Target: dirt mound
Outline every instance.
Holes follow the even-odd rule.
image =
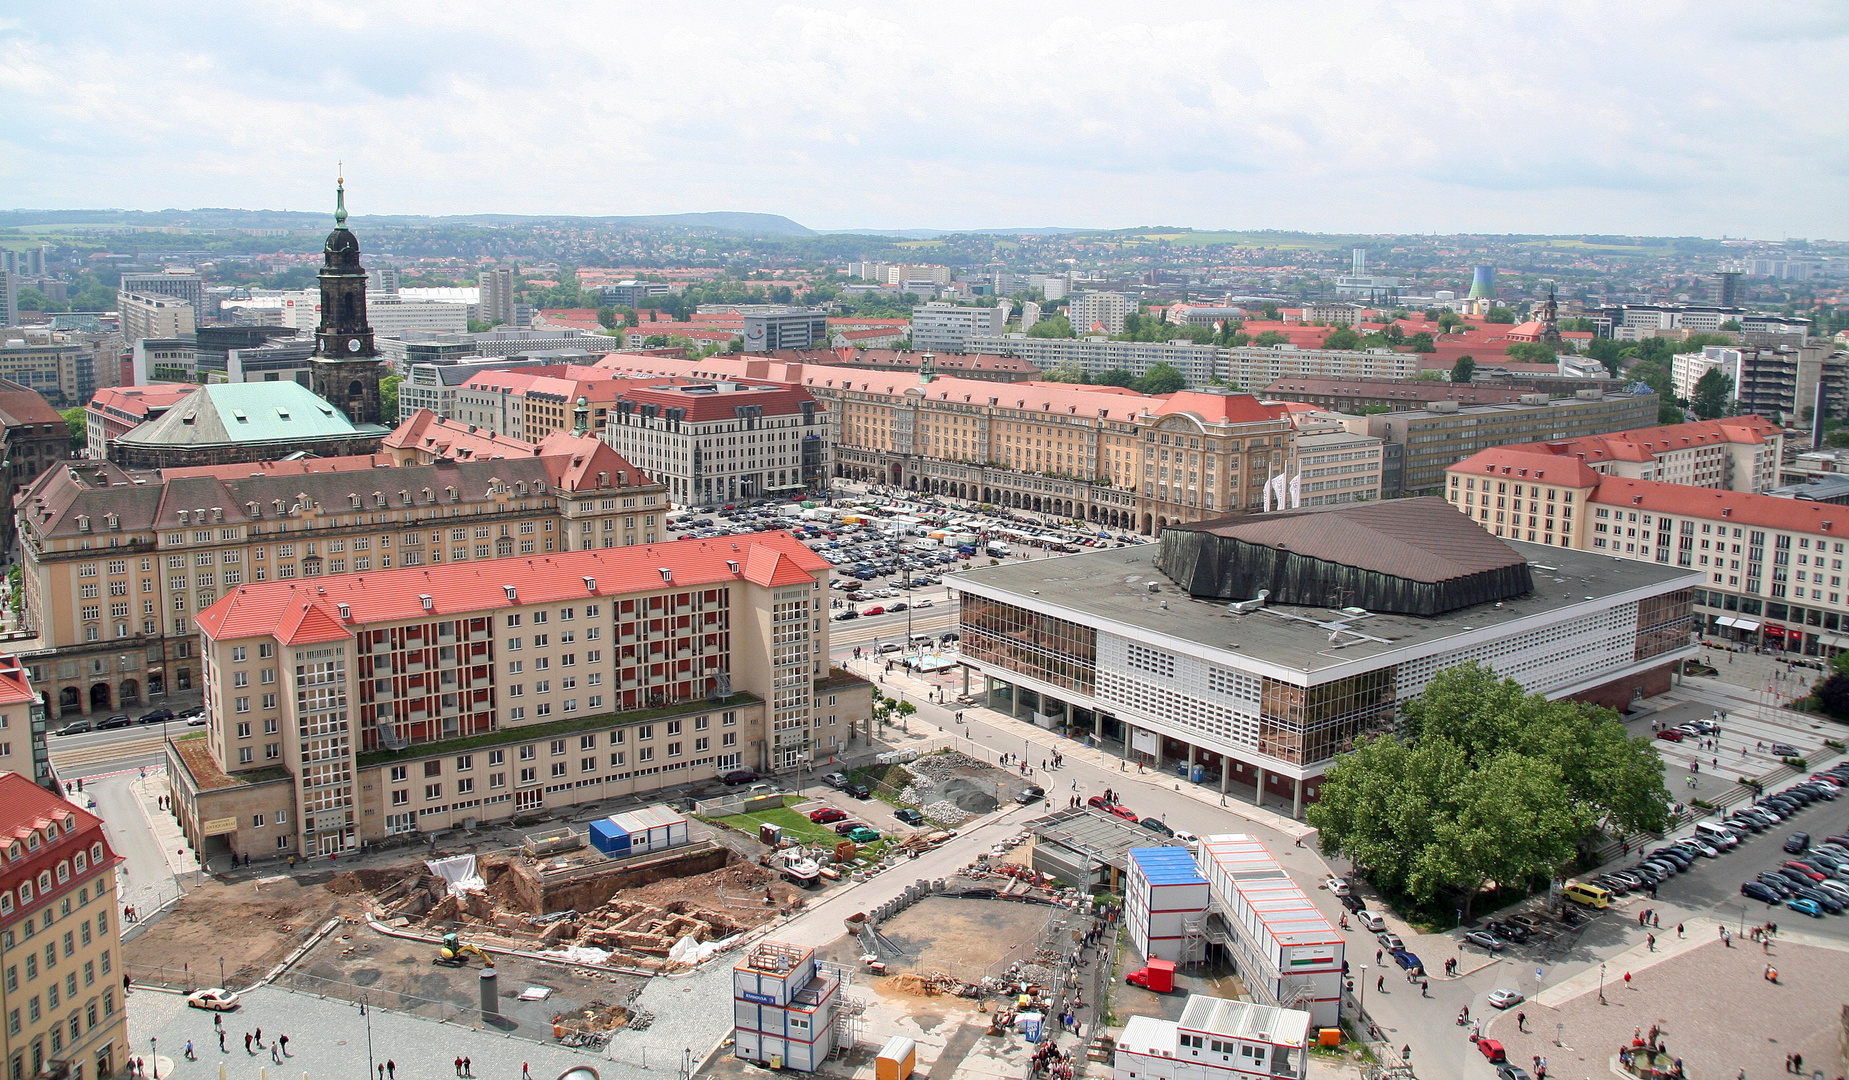
[[[399,882],[407,875],[421,869],[416,863],[394,868],[347,870],[336,875],[323,886],[334,895],[344,896],[377,892]]]
[[[964,811],[974,814],[983,814],[994,810],[1000,805],[998,798],[975,781],[961,776],[940,783],[936,794],[942,799],[947,799]]]

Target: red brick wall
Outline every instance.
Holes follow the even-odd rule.
[[[1622,678],[1570,696],[1570,700],[1583,701],[1622,711],[1630,706],[1637,688],[1641,687],[1646,698],[1661,694],[1671,689],[1673,664],[1665,664],[1640,673]]]

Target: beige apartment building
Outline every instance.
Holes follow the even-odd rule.
[[[17,773],[0,774],[0,822],[7,846],[0,854],[0,970],[5,974],[0,1010],[5,1012],[4,1052],[9,1076],[18,1080],[103,1080],[117,1076],[129,1051],[115,871],[117,860],[98,818]]]
[[[20,653],[36,685],[47,692],[53,718],[142,706],[195,689],[200,670],[194,616],[242,585],[651,543],[665,537],[665,490],[599,440],[556,434],[530,456],[396,464],[392,454],[151,470],[126,469],[109,462],[74,461],[46,472],[16,497],[26,625],[39,639]]]
[[[870,685],[828,668],[827,563],[785,532],[596,550],[239,586],[200,615],[208,723],[204,732],[174,742],[167,751],[180,823],[203,854],[330,855],[372,843],[659,790],[744,770],[786,770],[832,762],[870,712]]]
[[[187,301],[166,295],[123,292],[118,295],[118,307],[123,338],[130,344],[145,339],[173,339],[191,336],[196,332],[195,309]]]

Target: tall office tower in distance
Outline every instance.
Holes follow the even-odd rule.
[[[8,270],[0,270],[0,327],[15,326],[18,322],[18,310],[17,303],[21,280]]]
[[[1366,250],[1362,248],[1353,248],[1351,275],[1358,277],[1366,274]]]
[[[347,213],[344,203],[344,180],[337,185],[336,225],[324,245],[324,265],[319,274],[322,314],[316,334],[316,352],[311,364],[312,391],[342,410],[354,425],[381,424],[382,409],[380,397],[381,371],[366,313],[367,276],[360,264],[360,244],[346,225]]]
[[[515,322],[514,299],[514,269],[496,267],[481,271],[479,279],[479,304],[481,321],[491,323],[498,322],[511,327]]]
[[[1737,305],[1739,281],[1742,275],[1740,271],[1722,271],[1717,274],[1716,299],[1717,305],[1721,307],[1733,307]]]

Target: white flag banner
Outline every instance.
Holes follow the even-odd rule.
[[[1301,471],[1295,476],[1289,480],[1290,508],[1301,508]]]
[[[1275,497],[1279,511],[1286,508],[1286,492],[1287,478],[1285,474],[1279,473],[1272,482],[1275,489]]]
[[[1267,513],[1271,511],[1272,482],[1269,478],[1265,483],[1263,490],[1263,499],[1262,512]]]

